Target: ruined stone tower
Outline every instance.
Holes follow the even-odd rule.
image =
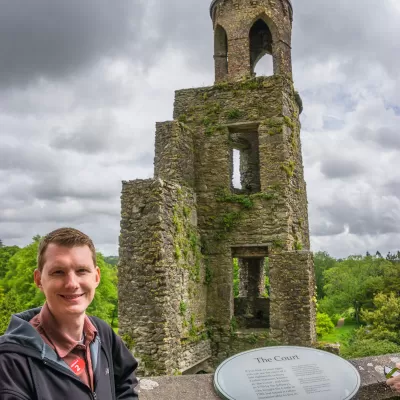
[[[119,311],[120,333],[131,346],[140,362],[140,372],[144,375],[196,372],[205,361],[213,365],[237,351],[268,344],[272,340],[284,344],[311,345],[315,339],[315,289],[312,254],[309,250],[309,237],[306,188],[304,180],[300,140],[300,123],[301,101],[293,86],[291,68],[291,32],[293,11],[290,0],[213,0],[210,10],[215,34],[215,86],[177,91],[175,95],[174,120],[156,124],[155,179],[123,182],[119,275]],[[254,77],[256,63],[266,54],[272,55],[274,75],[267,77]],[[237,259],[239,267],[239,296],[234,299],[233,282],[233,259]],[[233,154],[239,155],[240,186],[232,180],[236,159]],[[269,296],[265,296],[264,267],[268,256]]]

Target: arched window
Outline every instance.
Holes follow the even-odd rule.
[[[215,70],[216,80],[221,80],[225,78],[228,73],[228,44],[227,35],[225,29],[219,25],[215,28],[214,44],[214,48]]]
[[[272,46],[273,41],[271,32],[268,26],[262,19],[258,19],[253,25],[250,31],[250,52],[251,72],[253,75],[256,71],[256,67],[259,61],[263,58],[265,64],[259,69],[259,73],[263,74],[273,75]]]

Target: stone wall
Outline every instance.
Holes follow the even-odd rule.
[[[213,375],[199,375],[172,377],[158,377],[141,383],[140,396],[140,400],[173,400],[177,399],[186,400],[217,400],[221,399],[216,394],[213,387]],[[358,359],[349,361],[359,370],[361,378],[361,386],[357,396],[352,400],[367,400],[400,399],[400,393],[393,392],[385,383],[385,379],[382,372],[384,365],[393,365],[394,360],[399,359],[399,354],[381,356]]]
[[[178,183],[186,186],[193,187],[194,183],[194,152],[192,134],[187,130],[183,124],[177,121],[166,121],[168,122],[156,123],[155,158],[154,164],[155,168],[154,175],[156,179],[160,178],[164,180]]]
[[[269,259],[270,281],[271,285],[270,296],[271,305],[270,314],[270,328],[271,338],[284,343],[289,343],[293,345],[306,345],[311,346],[316,342],[315,323],[315,314],[316,310],[315,303],[315,281],[312,254],[308,251],[294,251],[290,252],[284,252],[271,255]]]
[[[139,360],[139,371],[140,375],[163,374],[171,374],[189,368],[199,360],[210,355],[208,339],[205,326],[206,314],[206,302],[205,269],[200,250],[200,239],[197,229],[197,214],[194,195],[190,189],[159,180],[124,182],[122,194],[122,212],[120,246],[119,279],[119,312],[120,333]],[[198,342],[205,342],[203,355],[193,349]]]

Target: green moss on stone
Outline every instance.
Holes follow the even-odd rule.
[[[281,169],[284,170],[289,180],[292,176],[293,176],[295,167],[295,162],[292,160],[286,163],[282,163],[281,165]]]
[[[228,110],[226,114],[227,119],[232,120],[238,119],[242,117],[242,113],[239,109],[235,108]]]
[[[187,310],[187,304],[183,301],[180,302],[179,311],[181,316],[184,316]]]
[[[130,334],[124,334],[121,338],[125,344],[128,349],[131,350],[135,347],[136,344],[134,339],[133,338]]]
[[[296,126],[293,122],[288,116],[284,116],[284,121],[286,125],[287,126],[293,130],[297,127]]]
[[[187,123],[187,121],[188,119],[186,114],[182,114],[178,117],[178,121],[183,123]]]

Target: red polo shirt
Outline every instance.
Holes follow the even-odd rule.
[[[94,389],[94,384],[92,363],[89,345],[93,342],[97,334],[97,330],[91,322],[89,318],[85,316],[83,331],[84,337],[83,344],[74,340],[67,334],[61,331],[58,323],[50,311],[46,302],[39,313],[29,322],[38,332],[42,338],[58,355],[62,359],[69,365],[72,371],[93,391]]]

